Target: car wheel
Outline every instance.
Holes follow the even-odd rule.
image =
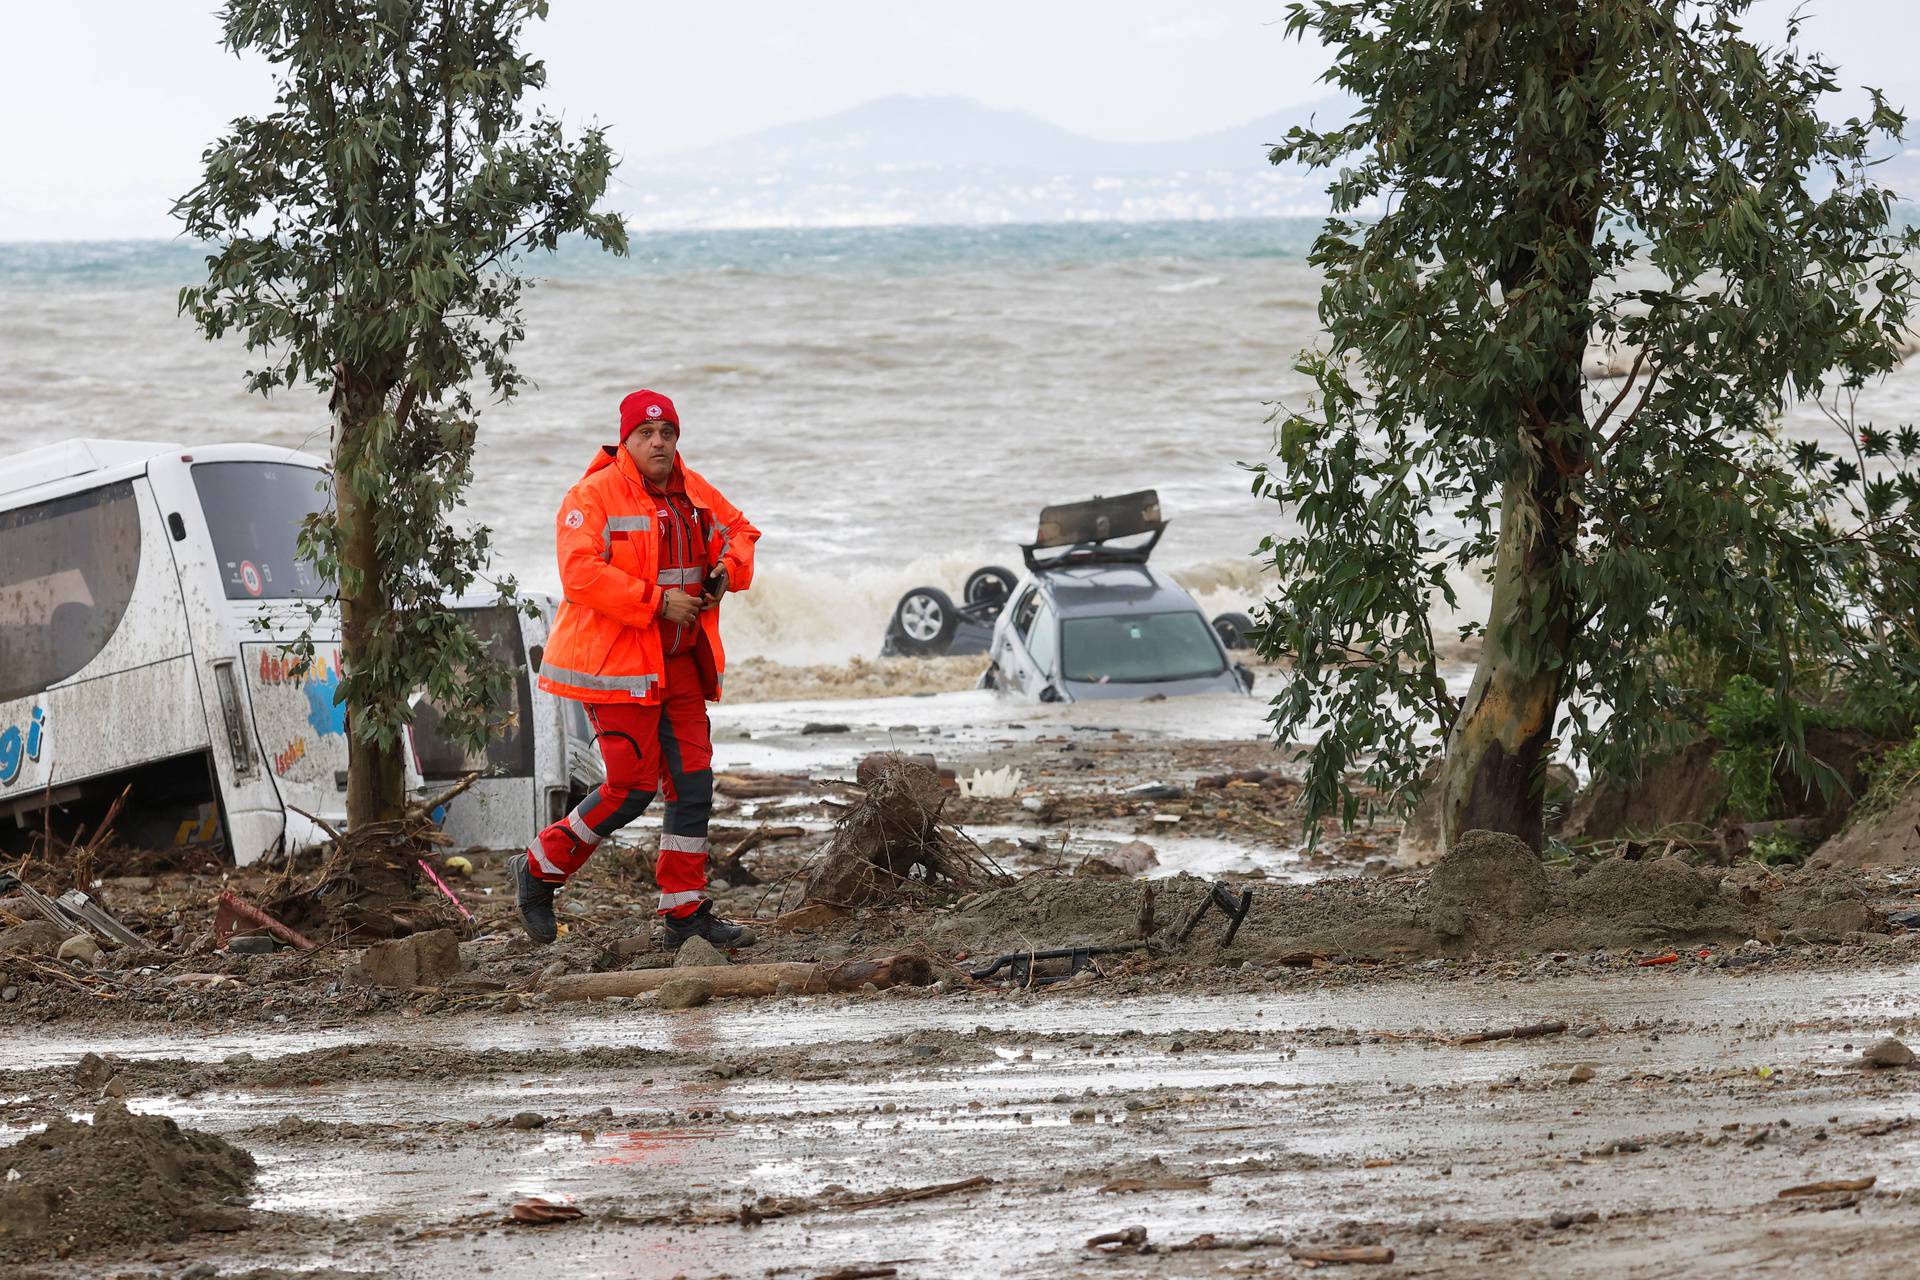
[[[896,606],[890,628],[896,648],[903,654],[919,656],[944,654],[950,647],[959,619],[954,603],[943,591],[933,587],[916,587],[903,595]]]
[[[1253,627],[1251,619],[1243,613],[1227,612],[1216,616],[1211,623],[1224,646],[1229,650],[1242,650],[1252,647],[1249,635]]]
[[[969,605],[1003,605],[1011,595],[1018,581],[1013,572],[1003,566],[989,565],[976,570],[966,580],[963,595],[965,603]]]

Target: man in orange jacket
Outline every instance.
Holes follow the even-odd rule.
[[[725,660],[718,627],[721,598],[751,585],[758,530],[718,490],[680,461],[678,413],[667,396],[641,389],[620,402],[620,444],[602,447],[561,505],[555,527],[564,598],[541,662],[540,688],[585,703],[605,763],[606,781],[569,814],[542,831],[527,851],[510,859],[519,912],[528,935],[543,944],[557,937],[553,896],[605,837],[640,816],[659,790],[666,798],[656,869],[660,913],[669,947],[698,935],[719,946],[750,945],[752,931],[714,916],[706,896],[707,831],[712,801],[711,736],[705,703],[719,699]]]

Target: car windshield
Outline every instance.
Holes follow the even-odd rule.
[[[1077,682],[1147,682],[1200,678],[1219,674],[1226,668],[1210,627],[1198,612],[1177,612],[1077,617],[1066,618],[1062,630],[1063,678]]]

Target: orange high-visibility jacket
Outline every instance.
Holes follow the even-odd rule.
[[[659,562],[659,524],[662,501],[650,492],[632,457],[619,446],[604,446],[566,497],[556,516],[556,545],[564,597],[541,661],[540,688],[584,702],[660,701],[665,668],[659,613],[667,585],[678,585],[698,597],[698,584],[662,583]],[[758,531],[715,487],[675,459],[689,498],[709,529],[706,562],[727,568],[731,590],[744,590],[751,584]],[[717,607],[702,611],[694,655],[706,699],[720,698],[724,661]]]

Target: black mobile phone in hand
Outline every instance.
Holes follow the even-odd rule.
[[[724,582],[724,570],[717,566],[708,574],[703,583],[703,594],[710,598],[718,598]]]

